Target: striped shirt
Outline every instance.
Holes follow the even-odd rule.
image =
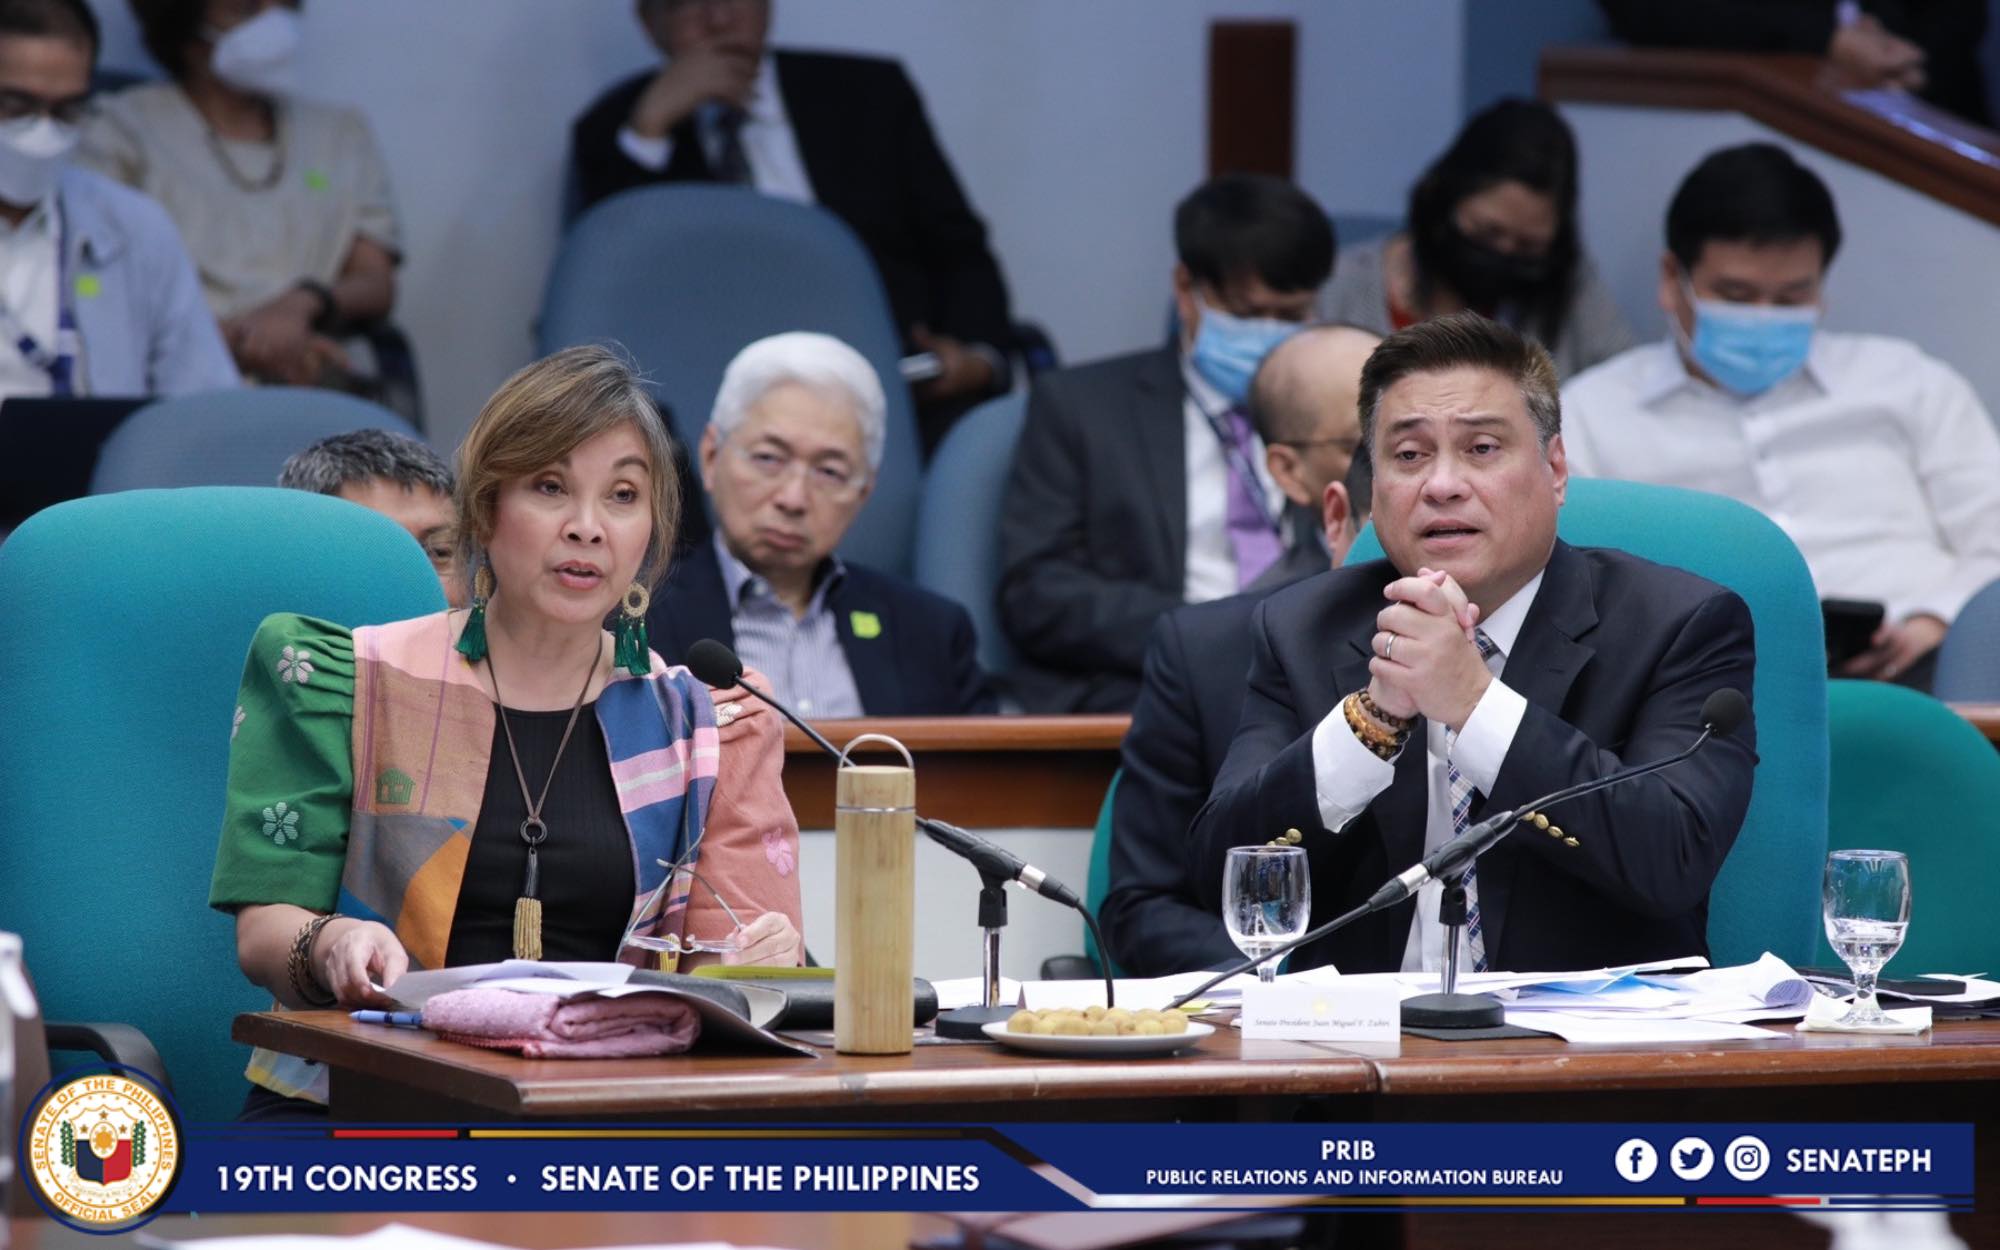
[[[846,571],[836,555],[824,562],[804,616],[796,616],[773,592],[768,582],[732,556],[719,529],[713,539],[731,610],[737,653],[746,666],[763,671],[772,684],[772,693],[811,720],[862,716],[864,709],[827,600]]]

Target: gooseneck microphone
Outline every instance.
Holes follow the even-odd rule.
[[[916,822],[933,840],[985,871],[1070,907],[1088,912],[1079,896],[1066,885],[999,846],[952,824],[919,815]],[[729,647],[713,639],[701,639],[691,646],[686,659],[689,670],[706,685],[718,688],[739,686],[780,712],[828,754],[838,759],[843,753],[803,719],[769,693],[744,682],[742,661]]]
[[[1169,1005],[1178,1008],[1226,980],[1316,941],[1366,915],[1395,906],[1432,881],[1459,876],[1474,860],[1509,834],[1516,823],[1534,817],[1541,808],[1593,793],[1686,761],[1714,737],[1731,735],[1749,713],[1748,699],[1737,689],[1721,688],[1710,694],[1701,707],[1702,731],[1690,746],[1673,755],[1557,790],[1531,802],[1487,818],[1437,848],[1416,865],[1392,878],[1358,907],[1262,955],[1235,964]]]
[[[1100,952],[1107,950],[1096,920],[1081,898],[1069,887],[1005,849],[952,824],[918,814],[914,821],[932,840],[974,865],[995,888],[1008,881],[1080,912]],[[743,680],[744,664],[731,648],[714,639],[701,639],[688,648],[687,666],[697,679],[714,688],[740,687],[779,712],[829,755],[840,760],[844,754],[814,728],[773,695]],[[1104,973],[1107,1008],[1114,1001],[1108,956]]]

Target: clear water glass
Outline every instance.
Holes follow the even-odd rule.
[[[1309,863],[1305,849],[1295,846],[1245,846],[1229,850],[1223,886],[1223,918],[1230,937],[1247,957],[1259,957],[1304,934],[1310,926],[1311,898]],[[1269,983],[1276,977],[1276,960],[1258,965],[1259,981]]]
[[[1903,943],[1911,911],[1911,889],[1907,857],[1900,852],[1875,850],[1838,850],[1828,855],[1823,882],[1823,911],[1825,930],[1832,948],[1853,973],[1856,992],[1852,1007],[1838,1023],[1844,1027],[1880,1025],[1888,1020],[1875,998],[1878,974]]]

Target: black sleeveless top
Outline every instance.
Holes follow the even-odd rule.
[[[583,706],[542,810],[549,836],[540,846],[538,895],[543,905],[542,930],[543,957],[548,960],[614,960],[634,903],[635,883],[632,845],[619,806],[602,731],[591,703]],[[491,761],[446,950],[446,966],[503,961],[513,956],[513,912],[524,882],[527,848],[519,833],[527,812],[497,708]],[[539,795],[570,716],[569,710],[543,712],[506,710],[531,795]]]

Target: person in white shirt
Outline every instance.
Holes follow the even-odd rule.
[[[165,212],[153,201],[72,163],[100,40],[96,18],[82,0],[0,0],[0,397],[146,396],[231,387],[239,381],[178,234]]]
[[[1842,238],[1834,203],[1823,181],[1774,144],[1756,143],[1711,153],[1683,182],[1669,207],[1658,294],[1671,331],[1666,339],[1627,352],[1573,379],[1564,390],[1570,464],[1578,474],[1654,482],[1728,495],[1765,511],[1800,547],[1822,598],[1881,603],[1886,615],[1866,650],[1836,665],[1837,675],[1892,680],[1927,689],[1937,647],[1963,602],[2000,574],[2000,437],[1975,391],[1960,374],[1903,339],[1821,330],[1823,280]]]

